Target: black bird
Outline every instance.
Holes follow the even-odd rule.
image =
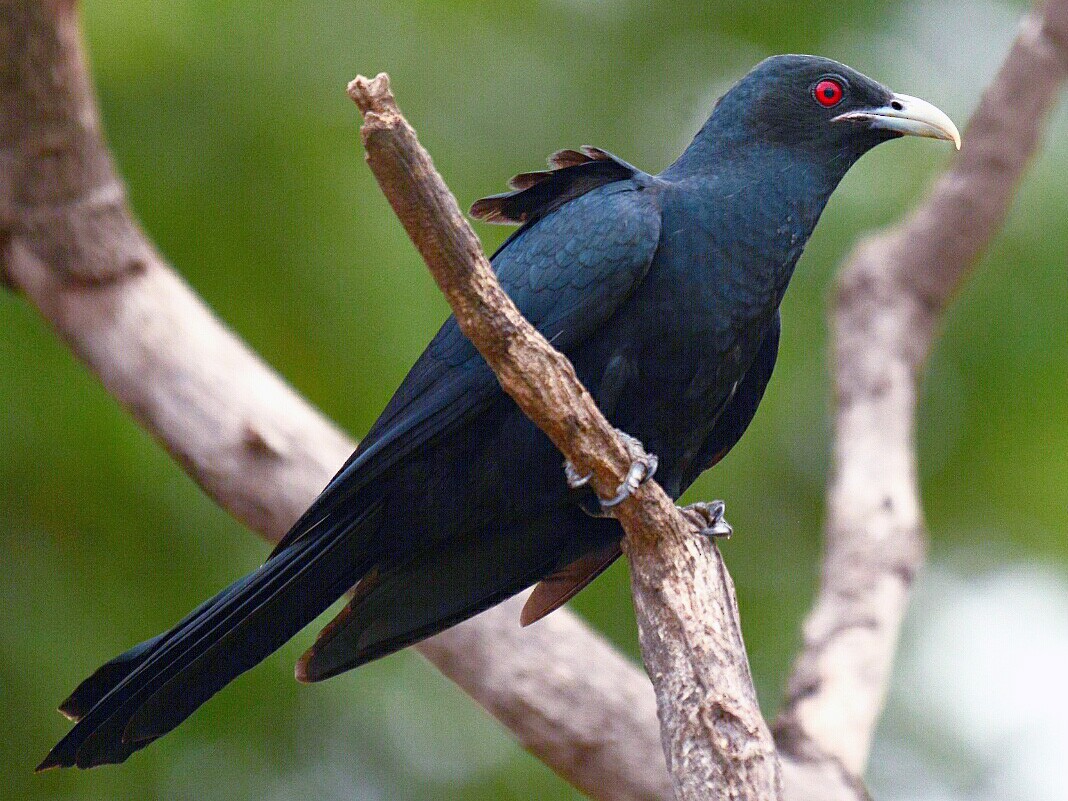
[[[751,421],[774,367],[779,339],[779,306],[794,267],[831,193],[855,160],[878,143],[909,134],[961,142],[948,116],[924,101],[896,93],[839,62],[793,54],[766,59],[727,92],[680,159],[655,177],[601,150],[563,151],[550,158],[550,170],[513,178],[512,192],[478,201],[473,216],[521,226],[492,257],[500,281],[525,315],[567,356],[613,425],[637,438],[659,461],[658,479],[673,499],[726,454]],[[96,670],[59,708],[76,723],[38,768],[118,763],[176,726],[223,686],[273,652],[355,585],[354,597],[297,665],[298,679],[315,682],[381,657],[447,628],[540,581],[523,617],[528,623],[562,604],[618,557],[622,530],[587,489],[569,486],[558,451],[502,391],[489,368],[450,317],[429,345],[354,454],[259,568],[200,606],[170,631],[137,646]],[[643,460],[637,474],[647,478],[652,460]]]

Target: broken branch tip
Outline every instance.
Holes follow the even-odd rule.
[[[347,86],[347,93],[360,109],[362,113],[380,112],[397,107],[391,91],[389,75],[382,71],[373,78],[368,78],[362,75],[357,75]]]

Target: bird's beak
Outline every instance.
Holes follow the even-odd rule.
[[[961,147],[961,135],[951,119],[942,111],[933,105],[921,99],[903,94],[895,94],[887,105],[876,108],[851,111],[838,116],[832,121],[868,122],[871,128],[887,130],[904,135],[912,135],[939,139],[953,142],[958,151]]]

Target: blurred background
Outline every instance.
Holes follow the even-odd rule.
[[[84,23],[105,126],[134,208],[162,251],[220,315],[309,399],[354,435],[363,435],[448,310],[362,161],[355,109],[342,90],[353,74],[389,71],[402,106],[464,208],[560,148],[595,143],[655,173],[675,159],[725,88],[762,57],[779,52],[811,52],[838,58],[898,89],[933,101],[963,125],[1006,50],[1026,5],[985,0],[685,2],[626,0],[312,2],[109,1],[85,3]],[[31,769],[68,726],[53,708],[82,677],[112,655],[174,623],[198,602],[259,563],[268,547],[217,509],[74,359],[23,299],[0,291],[0,707],[0,793],[12,799],[541,799],[580,797],[414,653],[406,652],[310,689],[292,681],[292,663],[314,636],[311,629],[216,698],[176,732],[118,768],[33,775]],[[1067,798],[1068,542],[1068,118],[1063,103],[1005,228],[951,312],[926,378],[918,431],[924,498],[931,534],[931,567],[920,582],[869,774],[877,799],[1062,801]],[[775,379],[746,439],[688,497],[726,497],[737,535],[723,548],[737,585],[753,669],[766,713],[774,714],[816,581],[829,446],[826,307],[834,271],[859,234],[896,219],[920,199],[952,154],[948,147],[912,140],[881,147],[855,167],[829,205],[783,304],[784,340]],[[626,569],[621,562],[571,605],[637,659]],[[509,230],[479,225],[488,248]]]

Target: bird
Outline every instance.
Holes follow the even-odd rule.
[[[407,647],[535,585],[519,622],[528,625],[566,602],[620,556],[623,532],[611,509],[652,474],[674,500],[739,441],[756,412],[774,369],[780,338],[780,305],[798,260],[834,189],[857,159],[878,144],[907,135],[949,140],[960,149],[960,135],[949,117],[929,102],[899,93],[837,61],[815,56],[783,55],[764,59],[727,91],[679,158],[656,176],[596,147],[560,151],[549,158],[549,169],[515,176],[508,192],[481,199],[470,208],[473,218],[519,226],[490,259],[500,283],[530,322],[566,356],[612,425],[629,436],[635,465],[615,498],[600,499],[501,388],[490,368],[450,317],[430,342],[357,449],[260,566],[198,607],[171,629],[128,650],[87,677],[59,707],[75,723],[37,769],[119,763],[176,727],[231,680],[258,664],[351,590],[349,601],[298,662],[299,681],[318,682]],[[729,532],[720,501],[703,507],[711,537]]]

